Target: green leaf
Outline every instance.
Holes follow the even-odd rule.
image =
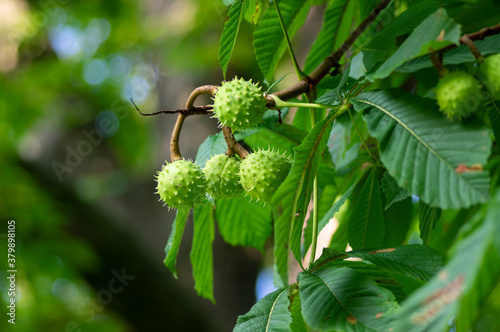
[[[219,62],[222,68],[223,74],[224,79],[226,79],[226,72],[234,47],[237,37],[239,29],[243,16],[244,12],[242,8],[244,0],[239,0],[237,1],[231,1],[232,5],[230,8],[221,36],[219,44],[218,56]]]
[[[443,64],[446,65],[452,65],[461,64],[467,62],[475,62],[476,60],[468,47],[463,44],[444,53]],[[488,36],[483,40],[474,42],[480,53],[484,56],[495,53],[500,53],[500,35]],[[432,67],[433,65],[428,54],[409,61],[399,67],[396,71],[410,73],[422,69]]]
[[[305,62],[303,70],[306,73],[310,73],[331,53],[348,37],[343,30],[339,29],[342,25],[342,22],[348,22],[352,17],[354,6],[350,5],[351,11],[346,13],[349,3],[347,0],[342,0],[338,1],[329,1],[325,10],[322,27],[310,50]]]
[[[190,256],[193,272],[193,276],[195,283],[195,289],[199,295],[210,300],[215,304],[215,300],[213,294],[213,249],[212,245],[214,240],[215,226],[213,214],[214,210],[212,205],[210,202],[206,201],[204,205],[199,205],[194,208],[194,224],[193,241]]]
[[[355,183],[348,188],[339,199],[335,201],[335,202],[320,220],[318,223],[318,234],[326,226],[339,210],[350,196],[355,188]],[[312,227],[309,227],[309,223],[304,232],[304,254],[308,251],[312,241]]]
[[[398,305],[392,293],[388,290],[377,285],[376,282],[362,273],[346,267],[324,269],[311,273],[299,272],[299,283],[303,316],[308,326],[322,330],[350,330],[357,331],[361,330],[376,331],[381,330],[391,318]]]
[[[488,106],[488,115],[491,122],[491,127],[492,127],[496,142],[500,142],[500,101],[496,100],[491,100],[490,104]]]
[[[413,205],[411,197],[408,197],[403,200],[395,203],[386,210],[384,211],[385,227],[385,236],[381,246],[385,247],[402,245],[406,240],[409,232],[412,227],[413,221],[412,214],[413,216]]]
[[[405,189],[400,187],[397,183],[395,179],[387,172],[385,172],[381,182],[381,186],[387,200],[387,202],[384,209],[387,210],[392,204],[403,200],[412,195]]]
[[[222,132],[217,133],[219,134],[208,136],[204,142],[199,146],[195,161],[197,165],[203,168],[207,160],[209,160],[212,156],[223,153],[227,150],[227,146]]]
[[[456,209],[484,202],[489,199],[489,180],[488,173],[484,171],[461,172],[456,168],[460,166],[484,165],[490,153],[491,142],[486,128],[479,128],[446,121],[438,111],[434,101],[416,96],[400,90],[386,90],[364,93],[355,99],[355,109],[366,111],[364,117],[371,135],[378,139],[380,146],[381,160],[400,186],[417,195],[431,206],[446,209]]]
[[[245,18],[249,23],[256,24],[259,20],[260,16],[262,12],[262,0],[253,0],[251,1],[246,1],[246,3],[248,7],[246,10],[245,14]]]
[[[236,2],[237,1],[239,0],[222,0],[224,4],[224,5],[229,6],[230,6]]]
[[[362,250],[351,251],[346,253],[348,256],[360,258],[377,266],[385,270],[400,273],[404,275],[426,281],[430,279],[444,264],[444,258],[435,250],[429,247],[416,244],[400,246],[392,248],[379,249],[374,251]]]
[[[265,243],[271,234],[272,230],[271,215],[271,208],[255,202],[251,202],[249,197],[239,197],[225,200],[218,200],[216,204],[216,219],[219,227],[219,231],[225,241],[234,246],[239,245],[253,247],[263,252]]]
[[[437,1],[421,1],[410,7],[400,15],[391,21],[376,35],[364,46],[362,51],[363,55],[363,62],[367,70],[370,71],[380,62],[384,61],[393,50],[396,49],[396,41],[397,37],[402,36],[413,31],[422,21],[439,8]]]
[[[434,227],[441,216],[441,209],[435,207],[431,207],[427,204],[421,201],[419,204],[419,224],[420,236],[423,241],[423,245],[430,245],[431,234]]]
[[[399,314],[399,319],[391,326],[394,331],[406,331],[410,332],[419,331],[450,331],[449,320],[454,318],[457,332],[470,331],[481,306],[488,296],[490,291],[497,283],[500,276],[500,228],[500,195],[497,194],[486,207],[476,215],[476,221],[470,226],[476,226],[456,244],[449,261],[445,266],[432,280],[412,294],[402,305]]]
[[[289,298],[290,304],[289,309],[292,319],[290,326],[291,332],[307,332],[307,329],[305,325],[301,310],[301,302],[300,297],[299,288],[297,284],[290,287],[290,293]]]
[[[407,61],[417,57],[440,49],[452,44],[458,45],[461,34],[461,27],[449,18],[445,9],[440,8],[421,23],[389,59],[382,64],[372,75],[366,75],[371,79],[379,79],[387,77],[397,68]]]
[[[267,295],[254,305],[247,314],[238,317],[237,323],[233,331],[234,332],[259,332],[261,331],[268,332],[274,331],[279,332],[290,331],[290,324],[293,322],[288,308],[290,304],[288,297],[288,288],[283,289],[279,289]]]
[[[275,8],[271,6],[264,14],[261,20],[258,24],[254,33],[254,45],[257,62],[262,73],[267,81],[272,81],[273,76],[279,61],[286,49],[286,44]],[[299,27],[301,27],[305,21],[311,5],[311,1],[297,0],[290,0],[285,2],[280,2],[280,9],[283,19],[284,25],[290,38],[293,38]]]
[[[351,206],[353,210],[348,223],[348,235],[349,243],[353,249],[370,248],[380,246],[384,238],[385,230],[384,212],[382,202],[379,182],[377,174],[377,167],[370,169],[368,176],[362,185],[361,189],[356,199]],[[361,183],[356,187],[360,188]]]
[[[177,278],[176,262],[179,249],[182,237],[189,213],[191,209],[178,209],[176,217],[172,225],[172,229],[167,242],[165,249],[166,257],[164,263],[170,271],[171,271],[175,278]]]
[[[273,199],[275,226],[275,282],[278,286],[288,284],[288,269],[287,265],[288,255],[288,248],[290,247],[296,259],[300,262],[300,248],[303,225],[313,187],[313,182],[319,170],[319,165],[321,161],[322,153],[325,149],[332,126],[334,118],[335,112],[331,111],[327,117],[318,123],[304,139],[300,146],[295,149],[292,167],[289,175],[274,194]]]
[[[345,250],[347,246],[348,242],[348,220],[339,220],[339,224],[337,228],[330,241],[329,248],[331,248],[337,250]]]

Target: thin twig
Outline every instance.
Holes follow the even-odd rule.
[[[195,106],[190,110],[186,109],[186,108],[174,110],[162,110],[152,113],[142,113],[136,104],[133,100],[134,99],[130,99],[136,110],[143,116],[154,116],[160,114],[171,114],[184,113],[187,115],[203,115],[212,114],[213,112],[212,113],[213,106],[211,105],[199,106]]]

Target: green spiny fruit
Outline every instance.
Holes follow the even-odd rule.
[[[231,157],[224,154],[220,154],[214,156],[208,160],[204,168],[205,176],[207,180],[207,191],[213,198],[220,199],[235,197],[242,193],[243,189],[239,181],[240,161],[235,157]]]
[[[261,88],[249,81],[236,78],[231,81],[223,82],[222,86],[218,88],[214,98],[214,116],[219,119],[221,125],[230,127],[234,130],[244,129],[257,126],[262,121],[264,112],[266,111],[266,106],[267,100],[262,93]]]
[[[163,166],[157,177],[157,192],[162,200],[171,208],[187,208],[191,207],[196,203],[201,201],[205,195],[206,180],[201,169],[190,161],[180,159]]]
[[[289,158],[276,152],[261,150],[248,155],[241,163],[240,172],[240,181],[247,194],[253,198],[267,202],[271,202],[272,197],[276,190],[284,180],[290,171],[291,166],[291,162]]]
[[[470,74],[463,72],[452,72],[441,78],[438,83],[435,90],[436,94],[437,102],[441,111],[446,115],[448,119],[459,119],[477,110],[479,103],[474,97],[479,87],[479,82]]]
[[[494,99],[500,99],[500,53],[487,57],[480,67],[480,73],[484,78],[486,82],[486,86],[491,93]]]

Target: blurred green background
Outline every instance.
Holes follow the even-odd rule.
[[[183,107],[190,92],[199,85],[221,83],[222,75],[217,58],[218,42],[228,10],[221,1],[183,0],[117,0],[113,1],[25,0],[0,0],[0,252],[1,258],[0,285],[0,330],[33,331],[231,331],[239,314],[245,314],[255,301],[254,288],[262,257],[257,251],[231,247],[217,237],[214,244],[215,295],[217,305],[198,297],[193,289],[189,257],[191,222],[187,227],[178,259],[179,280],[175,280],[163,264],[164,249],[175,213],[162,206],[155,192],[154,174],[169,157],[169,137],[176,115],[140,116],[128,99],[133,98],[144,113]],[[216,121],[206,116],[197,116],[186,120],[180,143],[184,157],[194,159],[198,147],[209,135],[218,131]],[[252,49],[250,26],[244,22],[228,75],[259,79]],[[7,227],[8,219],[16,221],[16,326],[8,323]]]

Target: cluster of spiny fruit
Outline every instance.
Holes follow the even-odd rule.
[[[191,161],[180,159],[163,166],[157,177],[157,191],[161,198],[170,208],[189,208],[205,199],[207,193],[215,199],[225,199],[239,196],[245,191],[251,198],[266,202],[271,202],[273,194],[286,177],[291,167],[291,162],[288,157],[273,151],[260,150],[248,155],[245,159],[241,160],[236,156],[231,156],[224,154],[220,154],[210,157],[203,170]],[[259,87],[251,82],[236,78],[231,81],[225,82],[218,89],[214,98],[214,115],[222,125],[227,126],[234,130],[240,130],[256,126],[261,122],[266,108],[267,100]]]
[[[480,89],[480,84],[474,76],[468,73],[460,71],[445,74],[439,81],[435,91],[438,104],[441,111],[450,119],[460,119],[478,110],[480,105],[478,99],[473,97],[479,97]],[[486,58],[479,68],[479,73],[492,96],[492,99],[500,99],[500,54],[496,54]]]

